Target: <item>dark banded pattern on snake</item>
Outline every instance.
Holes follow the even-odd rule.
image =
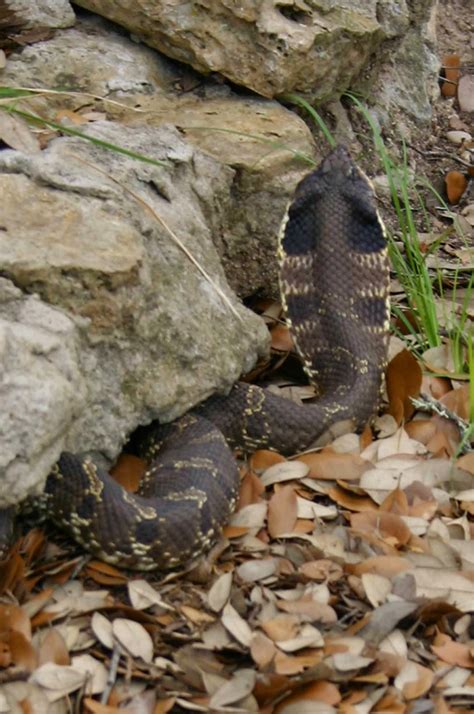
[[[374,413],[378,403],[386,360],[389,311],[389,266],[382,224],[377,213],[370,184],[343,147],[339,147],[299,184],[282,224],[278,245],[281,295],[288,321],[307,374],[324,393],[316,404],[300,406],[261,388],[238,382],[227,396],[216,395],[189,414],[171,424],[150,427],[145,450],[150,465],[137,494],[128,494],[104,471],[90,460],[65,452],[47,480],[42,503],[52,521],[72,535],[85,549],[106,561],[137,569],[166,569],[184,563],[211,545],[228,519],[236,503],[240,476],[230,448],[237,447],[247,451],[265,447],[287,454],[306,448],[335,421],[351,419],[355,428],[362,428]]]

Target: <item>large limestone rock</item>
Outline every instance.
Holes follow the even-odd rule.
[[[94,16],[80,19],[75,27],[56,33],[54,37],[27,47],[20,53],[12,54],[0,76],[2,84],[13,86],[60,87],[75,93],[52,95],[23,104],[54,120],[58,111],[91,105],[91,95],[107,98],[96,107],[115,120],[134,126],[145,124],[156,127],[171,123],[178,127],[189,142],[231,169],[232,183],[228,198],[220,210],[208,214],[206,218],[231,286],[243,297],[260,290],[267,292],[276,290],[275,240],[286,205],[296,185],[310,167],[311,161],[326,149],[316,151],[310,130],[301,118],[277,102],[246,94],[237,94],[228,87],[212,80],[205,80],[190,69],[130,40],[114,26]]]
[[[0,234],[0,272],[17,286],[14,291],[0,293],[3,368],[7,377],[7,388],[2,396],[2,412],[13,416],[0,424],[0,452],[4,460],[0,488],[0,504],[11,499],[10,482],[18,477],[14,498],[28,494],[43,479],[62,448],[74,451],[97,451],[112,459],[132,429],[155,418],[171,420],[215,391],[224,391],[266,351],[267,333],[261,320],[241,306],[227,284],[209,230],[228,202],[234,172],[185,142],[175,128],[124,127],[104,121],[88,129],[90,134],[167,164],[163,166],[141,163],[75,139],[54,139],[45,151],[31,156],[7,149],[0,153],[0,190],[2,194],[2,230]],[[186,251],[201,265],[213,282],[205,278]],[[20,299],[18,289],[40,296]]]
[[[33,29],[37,32],[47,28],[58,28],[71,26],[75,20],[75,15],[68,0],[34,0],[3,0],[0,7],[0,41],[7,35],[12,35],[23,30]]]
[[[44,478],[64,447],[67,433],[85,405],[86,389],[84,380],[79,370],[78,337],[73,320],[60,310],[50,307],[35,296],[26,296],[7,279],[0,277],[0,398],[2,406],[0,413],[0,507],[16,503],[42,485]]]
[[[418,95],[418,84],[434,79],[432,53],[429,48],[431,40],[426,30],[426,16],[437,0],[422,0],[418,2],[382,0],[271,0],[234,2],[230,0],[203,0],[198,3],[184,3],[178,0],[78,0],[78,4],[123,25],[146,43],[204,73],[215,72],[266,97],[273,97],[289,92],[300,93],[317,100],[338,97],[365,72],[379,66],[380,54],[396,52],[408,32],[413,33],[412,46],[417,36],[422,57],[428,56],[428,64],[419,63],[408,73],[413,95]],[[392,83],[403,85],[405,80],[394,70],[389,78]],[[406,46],[399,56],[406,66]],[[427,98],[422,91],[422,100],[418,99],[413,112],[416,116],[417,104]],[[397,101],[396,91],[390,99]],[[426,113],[426,100],[422,110]]]

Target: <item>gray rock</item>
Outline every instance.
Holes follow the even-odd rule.
[[[378,3],[374,0],[359,2],[342,1],[308,2],[304,0],[266,0],[262,2],[247,0],[237,3],[226,0],[185,4],[178,0],[80,0],[78,4],[124,26],[149,45],[203,73],[218,72],[232,81],[267,97],[273,97],[288,91],[302,92],[321,99],[342,92],[366,63],[370,55],[384,38],[376,15]]]
[[[78,337],[74,322],[60,310],[47,305],[35,296],[26,296],[7,279],[0,277],[0,395],[2,406],[0,413],[0,507],[11,505],[40,489],[49,470],[63,449],[68,431],[84,407],[86,394],[85,383],[79,371]]]
[[[203,73],[215,72],[266,97],[275,97],[289,92],[300,93],[312,99],[323,100],[340,97],[343,91],[355,85],[370,64],[371,90],[375,84],[383,88],[383,78],[377,82],[377,70],[381,61],[373,62],[374,57],[396,56],[395,65],[400,72],[392,72],[390,80],[396,86],[390,101],[405,101],[406,86],[410,81],[413,94],[417,94],[417,87],[434,79],[433,58],[426,32],[427,16],[437,0],[422,0],[415,2],[384,0],[325,0],[318,2],[310,0],[267,0],[258,3],[248,0],[239,3],[223,0],[187,4],[177,0],[78,0],[78,4],[114,21],[127,28],[147,44]],[[427,96],[425,90],[415,101],[415,112],[426,118]],[[411,51],[418,50],[420,56],[415,68]],[[408,64],[412,69],[406,77],[403,67]]]
[[[155,419],[171,420],[216,391],[224,391],[266,351],[268,338],[263,322],[239,303],[226,282],[208,225],[218,221],[232,186],[233,172],[185,142],[174,128],[125,127],[103,121],[90,127],[87,133],[166,162],[166,167],[145,164],[72,138],[54,139],[43,153],[29,156],[9,149],[0,153],[0,184],[3,198],[0,240],[0,271],[26,293],[37,293],[41,299],[26,298],[28,305],[39,305],[58,318],[48,334],[29,328],[16,308],[13,316],[6,298],[5,319],[16,324],[8,329],[3,343],[7,361],[13,364],[18,383],[25,374],[25,398],[21,401],[15,391],[8,392],[7,413],[15,414],[16,423],[1,438],[0,453],[8,452],[7,464],[12,474],[19,474],[18,462],[29,475],[20,478],[14,498],[41,483],[62,447],[72,451],[98,451],[110,459],[117,454],[128,434],[138,425]],[[207,272],[215,285],[208,282],[172,238],[174,234]],[[44,400],[41,420],[36,406],[32,417],[37,428],[30,430],[29,409]],[[5,478],[1,485],[0,499],[8,500],[4,491]],[[63,374],[66,362],[70,372]]]
[[[68,27],[74,24],[75,16],[71,6],[68,0],[36,0],[32,3],[31,0],[7,0],[1,5],[6,5],[4,12],[8,12],[11,17],[11,27],[32,28],[36,29],[43,28],[60,28]]]
[[[308,163],[316,154],[314,142],[309,129],[303,120],[277,102],[253,96],[239,95],[212,80],[204,80],[189,69],[118,33],[116,27],[96,16],[80,19],[74,28],[56,32],[54,37],[24,48],[22,53],[12,53],[2,74],[2,84],[9,86],[58,86],[78,93],[51,95],[30,100],[27,106],[52,119],[56,119],[56,112],[67,107],[73,111],[91,100],[80,92],[107,97],[103,105],[109,117],[130,125],[159,126],[172,123],[177,126],[189,142],[232,170],[232,190],[224,197],[220,194],[206,199],[206,203],[223,202],[218,210],[207,211],[205,218],[222,261],[229,284],[239,295],[246,296],[262,289],[267,293],[276,291],[275,241],[282,215],[297,183],[308,170]],[[307,161],[297,158],[298,154],[307,157]]]

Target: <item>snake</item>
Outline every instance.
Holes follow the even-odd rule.
[[[137,493],[128,492],[90,457],[63,452],[48,476],[38,505],[50,520],[70,535],[82,548],[103,561],[136,570],[168,570],[188,563],[215,544],[237,504],[240,478],[234,449],[247,453],[266,448],[287,456],[310,447],[319,436],[337,422],[348,420],[355,430],[360,430],[373,418],[379,404],[387,358],[389,326],[389,263],[383,223],[376,209],[375,196],[369,180],[342,145],[332,150],[321,163],[300,181],[284,214],[277,242],[280,294],[286,320],[308,379],[317,384],[321,395],[313,404],[299,404],[262,387],[238,381],[226,395],[217,394],[172,423],[150,425],[139,452],[148,464]],[[12,508],[0,514],[0,540],[11,531]]]

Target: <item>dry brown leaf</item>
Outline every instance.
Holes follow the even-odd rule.
[[[412,569],[412,565],[406,560],[400,557],[394,556],[387,556],[383,555],[369,558],[359,563],[352,565],[347,563],[346,569],[353,574],[360,575],[364,573],[374,573],[390,579],[401,573]]]
[[[245,582],[256,582],[265,579],[274,574],[277,570],[277,560],[274,558],[266,558],[262,559],[248,560],[236,568],[236,572],[241,579]]]
[[[207,594],[207,601],[210,608],[215,612],[219,612],[224,607],[230,596],[233,577],[233,572],[227,572],[218,577],[210,589]]]
[[[25,120],[19,116],[4,111],[0,111],[0,138],[7,146],[27,154],[37,154],[41,151],[38,140]]]
[[[416,593],[418,597],[424,597],[434,599],[440,599],[447,603],[454,605],[462,612],[468,612],[472,610],[472,605],[474,601],[474,582],[456,570],[445,567],[428,567],[418,566],[412,570],[411,574],[416,583]],[[467,542],[469,554],[472,554],[472,542]]]
[[[259,669],[264,669],[269,665],[275,655],[277,650],[271,639],[270,639],[260,632],[256,632],[253,636],[250,646],[250,653],[253,660]]]
[[[385,602],[392,589],[391,581],[383,576],[372,573],[364,573],[362,576],[362,583],[368,600],[374,608],[379,606]]]
[[[279,614],[274,617],[261,623],[261,627],[269,638],[275,642],[278,641],[291,639],[296,636],[297,630],[299,623],[299,619],[296,615]]]
[[[422,379],[422,373],[420,365],[412,353],[405,349],[397,354],[390,362],[387,369],[386,378],[386,384],[389,402],[389,412],[395,419],[399,425],[410,418],[414,412],[414,407],[410,398],[419,396]]]
[[[319,702],[335,706],[341,702],[341,695],[335,684],[325,680],[321,680],[302,687],[278,704],[274,710],[274,714],[306,714],[322,712],[331,710],[318,709],[314,705]]]
[[[117,641],[131,656],[140,658],[147,662],[151,662],[153,657],[153,643],[150,636],[143,626],[136,622],[125,618],[116,618],[112,624],[112,632]]]
[[[99,694],[103,692],[107,684],[107,679],[108,675],[104,664],[97,659],[88,654],[84,654],[73,657],[71,663],[74,669],[84,673],[86,684],[86,690],[88,694]]]
[[[91,624],[92,629],[95,635],[102,645],[109,649],[112,649],[114,645],[114,639],[113,635],[112,624],[105,616],[98,612],[95,612],[92,617]]]
[[[288,485],[280,488],[272,497],[269,501],[267,522],[268,526],[268,532],[272,538],[277,538],[280,534],[292,532],[296,522],[297,516],[297,498],[293,487]]]
[[[87,575],[100,585],[122,585],[127,583],[127,577],[119,570],[110,564],[97,560],[92,560],[87,563],[86,571]]]
[[[11,661],[11,663],[21,668],[32,673],[37,665],[37,654],[29,639],[26,638],[23,633],[16,630],[11,630],[8,634],[8,643]],[[5,636],[5,632],[2,637],[2,640]]]
[[[306,668],[313,667],[321,661],[323,657],[322,651],[318,650],[308,650],[307,654],[293,655],[288,655],[282,652],[278,651],[274,659],[275,672],[278,674],[284,674],[288,675],[297,674],[304,671]]]
[[[408,661],[394,680],[395,687],[401,691],[406,700],[420,699],[422,695],[429,691],[433,682],[434,674],[431,670],[415,662]]]
[[[466,74],[459,79],[458,86],[458,92],[457,96],[461,112],[474,113],[474,75],[470,74]]]
[[[432,651],[442,660],[448,664],[470,669],[474,669],[474,654],[472,650],[468,645],[458,642],[453,641],[447,634],[439,633],[435,639],[435,643],[431,647]]]
[[[134,714],[131,709],[130,709],[103,704],[93,699],[87,697],[83,700],[84,710],[84,714]],[[165,712],[170,710],[161,710]]]
[[[441,86],[441,91],[444,97],[452,97],[456,96],[458,82],[461,75],[461,64],[459,55],[455,54],[448,54],[443,56],[442,64],[445,81],[442,81]]]
[[[31,624],[29,618],[21,607],[12,604],[10,605],[0,604],[0,632],[5,632],[14,631],[23,635],[26,640],[31,641]]]
[[[290,480],[299,480],[306,477],[309,472],[309,467],[299,461],[285,461],[274,464],[265,470],[261,477],[261,481],[264,486],[268,486],[277,483]]]
[[[285,612],[305,616],[314,622],[320,622],[326,624],[330,624],[337,621],[337,616],[333,608],[327,604],[313,599],[309,596],[304,595],[297,600],[289,601],[278,600],[276,604],[279,608]]]
[[[455,412],[458,416],[466,421],[469,421],[469,413],[470,407],[469,392],[470,388],[468,384],[452,390],[443,396],[440,401],[450,410]]]
[[[253,634],[249,626],[230,603],[227,603],[223,610],[222,619],[222,623],[229,633],[239,642],[246,647],[249,647],[251,643]]]
[[[458,467],[468,472],[474,476],[474,451],[463,455],[457,459],[457,463]]]
[[[380,510],[379,512],[370,511],[365,513],[351,514],[350,521],[352,527],[360,531],[376,531],[382,539],[393,545],[400,546],[405,545],[410,540],[411,534],[410,530],[401,517],[395,514]]]
[[[301,574],[310,579],[319,582],[335,582],[341,578],[343,574],[342,566],[329,559],[319,559],[321,560],[308,561],[299,566],[298,570]]]
[[[261,497],[265,490],[260,478],[251,471],[247,471],[241,482],[239,493],[239,498],[237,506],[237,511],[251,504],[258,503],[261,499]]]
[[[278,463],[286,461],[285,457],[273,451],[267,450],[256,450],[251,456],[249,460],[249,465],[251,470],[258,474],[260,474],[270,467]]]
[[[446,191],[448,199],[451,204],[458,204],[468,185],[468,181],[465,175],[459,171],[454,170],[448,172],[445,176]]]
[[[419,419],[411,422],[405,426],[406,432],[410,438],[418,441],[423,444],[427,445],[431,439],[435,436],[437,430],[435,422],[430,419]]]
[[[119,457],[116,463],[110,471],[110,473],[118,483],[120,483],[128,492],[136,492],[139,487],[140,481],[146,470],[146,462],[142,459],[131,454],[122,453]]]
[[[373,510],[378,510],[378,506],[370,497],[354,494],[341,487],[341,483],[338,486],[330,488],[328,491],[328,496],[344,509],[357,512],[363,512]]]
[[[38,653],[38,664],[41,665],[47,662],[52,662],[59,665],[70,665],[70,659],[68,649],[64,639],[57,629],[51,629],[46,634],[40,645]]]
[[[290,352],[295,348],[291,334],[287,325],[279,323],[272,328],[270,333],[271,339],[271,349],[282,352]]]
[[[328,447],[317,453],[310,453],[299,456],[298,460],[309,466],[310,470],[308,476],[311,478],[337,480],[358,480],[364,472],[372,467],[370,463],[357,454],[351,453],[337,453]]]

